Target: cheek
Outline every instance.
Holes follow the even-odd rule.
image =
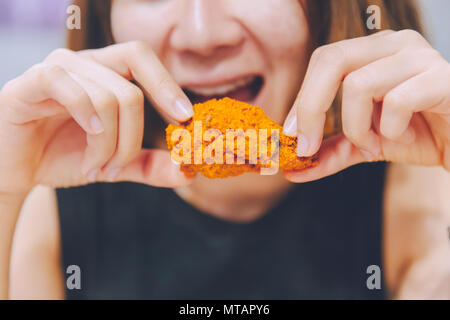
[[[111,26],[114,39],[116,43],[120,43],[139,40],[147,43],[157,53],[161,51],[165,35],[170,27],[170,21],[173,15],[168,7],[156,6],[152,6],[148,3],[132,1],[120,1],[115,0],[112,7],[111,14]],[[160,19],[161,15],[167,17],[167,19]]]
[[[303,9],[298,0],[282,0],[282,6],[279,0],[248,0],[244,1],[236,1],[235,6],[237,14],[242,22],[254,36],[264,50],[266,54],[273,64],[286,63],[290,63],[294,62],[301,64],[307,53],[307,49],[309,41],[309,29]],[[251,15],[247,14],[251,11]]]

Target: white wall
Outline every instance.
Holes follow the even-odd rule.
[[[430,40],[435,48],[438,49],[445,58],[450,62],[450,0],[421,0],[417,2],[421,9],[421,13],[424,20],[426,31],[429,35]]]

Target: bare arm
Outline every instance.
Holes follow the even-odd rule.
[[[36,186],[27,198],[22,208],[15,232],[11,258],[10,277],[10,299],[64,299],[64,284],[60,261],[60,241],[58,212],[55,193],[53,189],[41,186]]]
[[[447,229],[450,225],[450,173],[439,167],[430,168],[400,165],[391,165],[388,172],[385,199],[384,250],[385,269],[387,283],[394,298],[403,299],[450,299],[450,239]]]
[[[0,299],[7,299],[9,296],[8,292],[9,282],[9,265],[14,232],[15,226],[19,215],[20,209],[24,200],[25,196],[15,195],[8,195],[0,192]]]

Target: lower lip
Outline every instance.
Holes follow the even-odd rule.
[[[218,99],[226,97],[232,98],[236,100],[243,101],[252,104],[256,101],[258,97],[261,93],[264,85],[264,80],[261,76],[257,76],[253,81],[246,86],[235,89],[222,95],[217,95],[205,96],[196,94],[188,90],[184,91],[193,103],[201,103],[214,98]]]

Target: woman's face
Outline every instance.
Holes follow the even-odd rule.
[[[299,88],[306,67],[309,41],[309,32],[304,12],[298,0],[114,0],[112,7],[112,30],[116,42],[140,40],[150,45],[168,70],[194,103],[209,99],[226,96],[258,105],[264,109],[268,116],[281,124],[286,116]]]

